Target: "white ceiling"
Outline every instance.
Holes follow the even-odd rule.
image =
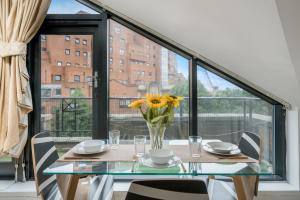
[[[293,24],[287,23],[292,18],[298,19],[296,15],[291,15],[289,3],[296,0],[260,0],[150,0],[97,0],[115,10],[152,29],[165,36],[213,61],[292,104],[294,106],[300,107],[300,65],[300,57],[297,57],[297,49],[293,40],[300,41],[294,33]],[[296,59],[291,59],[290,53]],[[293,44],[292,48],[288,44]]]

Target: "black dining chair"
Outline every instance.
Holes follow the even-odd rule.
[[[63,200],[66,192],[68,192],[68,189],[64,183],[68,182],[71,176],[69,175],[64,175],[63,185],[57,183],[62,180],[57,180],[57,175],[44,175],[42,170],[44,170],[56,161],[59,157],[52,138],[48,132],[43,132],[33,136],[31,142],[32,148],[32,152],[34,171],[37,193],[45,200]],[[113,178],[110,176],[104,175],[106,176],[100,176],[81,178],[79,181],[78,186],[76,192],[75,199],[85,199],[92,200],[105,199],[107,195],[111,195],[112,193]]]
[[[201,180],[183,179],[157,179],[155,180],[135,180],[131,182],[129,190],[127,193],[125,200],[156,200],[160,199],[169,200],[181,200],[185,199],[192,200],[207,200],[209,199],[205,182]]]
[[[208,190],[210,198],[210,200],[220,200],[218,199],[227,200],[233,200],[237,199],[237,195],[234,183],[233,184],[232,180],[227,181],[219,180],[214,178],[210,178],[208,182]],[[243,154],[253,159],[260,161],[261,149],[262,142],[260,136],[254,133],[250,132],[244,132],[242,135],[240,140],[238,146]],[[257,192],[259,180],[259,176],[256,176],[255,181],[255,189],[253,192],[253,196],[257,196]]]

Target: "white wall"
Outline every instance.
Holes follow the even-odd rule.
[[[300,89],[288,49],[277,8],[275,0],[177,0],[103,0],[97,0],[104,4],[137,21],[165,36],[215,62],[229,70],[239,75],[292,104],[300,106]]]

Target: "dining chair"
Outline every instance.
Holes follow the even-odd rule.
[[[42,170],[44,170],[56,161],[59,157],[53,140],[50,136],[48,132],[42,132],[34,136],[31,141],[34,172],[37,194],[45,200],[62,200],[70,190],[75,188],[68,188],[67,186],[72,177],[71,175],[64,175],[59,177],[55,175],[44,175]],[[112,190],[113,180],[112,176],[103,175],[105,176],[98,176],[92,177],[80,178],[76,191],[75,199],[85,199],[89,200],[104,199],[111,194],[110,190]]]
[[[231,200],[238,199],[237,196],[237,186],[233,183],[231,178],[229,181],[227,181],[219,180],[215,178],[209,178],[208,185],[208,190],[210,198],[210,200],[216,200],[220,199],[227,200]],[[260,161],[261,159],[261,151],[262,141],[259,135],[256,134],[251,132],[244,132],[242,135],[240,140],[238,146],[243,154],[253,159]],[[259,176],[254,176],[249,178],[250,181],[249,186],[249,187],[253,188],[253,191],[250,191],[249,197],[257,196],[258,186],[259,180]],[[241,178],[242,183],[243,182],[243,178]]]
[[[129,190],[126,195],[125,200],[156,200],[160,199],[169,200],[181,200],[185,199],[194,200],[207,200],[209,199],[205,182],[201,180],[181,179],[156,179],[154,180],[135,180],[131,182]]]

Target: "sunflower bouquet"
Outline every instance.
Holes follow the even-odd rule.
[[[138,109],[141,113],[147,124],[149,130],[150,136],[150,140],[152,149],[158,149],[162,148],[163,139],[166,128],[168,126],[174,121],[174,108],[178,107],[183,99],[183,97],[166,94],[165,95],[155,94],[146,94],[145,98],[139,99],[131,103],[128,107],[134,109]]]

